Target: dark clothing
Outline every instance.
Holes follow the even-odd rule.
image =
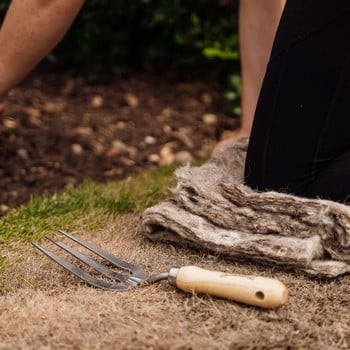
[[[311,198],[316,197],[350,203],[350,39],[350,0],[288,0],[278,29],[257,107],[246,160],[245,179],[247,185],[259,190],[274,190]]]

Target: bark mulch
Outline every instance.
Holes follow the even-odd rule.
[[[101,181],[123,178],[131,174],[173,163],[208,157],[222,130],[235,128],[239,120],[227,116],[224,111],[222,87],[198,82],[175,82],[159,77],[141,74],[123,79],[116,79],[109,83],[90,85],[81,79],[68,78],[57,72],[44,72],[38,70],[10,95],[6,112],[0,119],[0,215],[5,213],[11,208],[26,202],[33,195],[48,194],[58,191],[68,185],[75,185],[86,179]]]

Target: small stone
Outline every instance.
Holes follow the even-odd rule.
[[[164,125],[163,128],[164,133],[168,135],[169,134],[173,131],[172,130],[170,126],[168,125]]]
[[[37,117],[31,116],[29,118],[29,123],[36,127],[38,127],[38,128],[42,126],[42,124],[43,124],[41,119],[39,118],[41,117]]]
[[[41,111],[39,109],[32,107],[25,107],[23,110],[24,113],[31,118],[39,118],[41,115]]]
[[[137,96],[135,94],[131,93],[127,92],[129,93],[125,93],[124,98],[126,102],[130,107],[135,108],[139,106],[139,100]]]
[[[171,143],[167,143],[161,148],[160,153],[160,159],[161,157],[159,164],[162,166],[170,165],[174,163],[175,159],[175,156],[172,149],[173,148]]]
[[[167,107],[163,109],[160,114],[155,117],[155,119],[158,121],[156,122],[163,123],[167,121],[167,120],[171,118],[174,113],[174,111],[169,107]]]
[[[134,159],[136,157],[137,153],[137,149],[134,147],[128,146],[123,142],[120,140],[114,140],[111,147],[105,152],[105,154],[106,158],[110,158],[111,159],[127,154],[130,158]]]
[[[123,121],[120,121],[116,123],[116,128],[122,130],[126,128],[127,127],[127,123]]]
[[[73,135],[84,136],[91,136],[93,133],[93,129],[90,127],[76,127],[78,128],[74,128],[72,132]]]
[[[26,160],[29,158],[28,153],[28,151],[27,150],[23,148],[19,148],[17,151],[17,154],[21,159]]]
[[[91,106],[97,109],[97,108],[101,108],[103,106],[104,102],[104,101],[103,97],[99,95],[95,95],[91,100]]]
[[[20,197],[19,196],[19,194],[17,190],[14,190],[10,191],[10,193],[11,197],[16,198]]]
[[[193,161],[193,157],[190,152],[186,151],[180,151],[175,154],[175,162],[183,164]]]
[[[163,109],[161,113],[161,115],[162,115],[167,118],[171,117],[171,116],[173,112],[172,108],[168,107],[167,107]]]
[[[150,154],[148,157],[148,161],[152,163],[157,164],[159,163],[161,158],[160,157],[158,154]]]
[[[18,124],[16,120],[14,118],[10,117],[6,117],[3,121],[3,124],[6,129],[13,129],[17,128]]]
[[[129,166],[133,166],[135,165],[135,161],[133,161],[133,160],[126,157],[122,157],[118,160],[124,165]]]
[[[146,136],[144,139],[144,143],[148,145],[152,145],[156,143],[157,141],[157,139],[155,137],[151,136]]]
[[[194,147],[193,136],[193,132],[191,128],[179,128],[179,130],[175,132],[173,132],[173,136],[177,138],[179,140],[187,147],[191,149],[195,148]]]
[[[129,146],[128,148],[127,146],[127,152],[128,156],[132,159],[135,159],[137,155],[138,151],[136,147]]]
[[[96,141],[96,142],[93,143],[94,154],[98,156],[102,155],[104,151],[104,147],[102,143]]]
[[[123,142],[119,141],[114,141],[111,147],[107,150],[105,154],[106,158],[112,159],[117,157],[122,154],[125,153],[126,147],[126,146]]]
[[[216,115],[211,113],[206,113],[208,114],[204,114],[202,118],[203,123],[207,125],[217,125],[218,120]]]
[[[5,204],[0,204],[0,213],[3,214],[7,213],[10,209],[10,207]]]
[[[83,147],[79,144],[75,144],[77,143],[71,145],[71,150],[73,154],[79,156],[83,154],[84,152],[84,151]]]
[[[48,101],[50,102],[46,102],[43,106],[43,110],[48,113],[52,114],[59,113],[63,112],[66,108],[66,103],[64,102],[54,102]]]

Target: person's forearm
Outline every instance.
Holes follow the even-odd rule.
[[[285,4],[285,0],[241,0],[239,12],[239,33],[241,61],[242,89],[242,128],[245,129],[246,134],[249,135],[255,111],[257,101],[263,79],[273,43],[276,30]]]
[[[12,0],[11,4],[1,28],[0,33],[0,96],[4,95],[24,78],[57,44],[62,38],[72,23],[83,4],[85,0]]]

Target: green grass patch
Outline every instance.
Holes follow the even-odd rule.
[[[4,257],[0,255],[0,283],[3,277],[3,270],[5,266],[5,259]]]
[[[102,226],[110,216],[114,216],[126,213],[139,212],[169,196],[169,188],[174,185],[173,172],[175,167],[168,167],[155,172],[147,172],[119,181],[100,184],[88,181],[75,188],[69,188],[62,192],[49,197],[34,197],[23,207],[13,210],[7,215],[0,219],[0,245],[9,241],[18,240],[25,241],[40,240],[43,235],[49,231],[60,229],[74,230],[77,225],[82,225],[82,219],[84,226],[88,229],[95,229]]]

